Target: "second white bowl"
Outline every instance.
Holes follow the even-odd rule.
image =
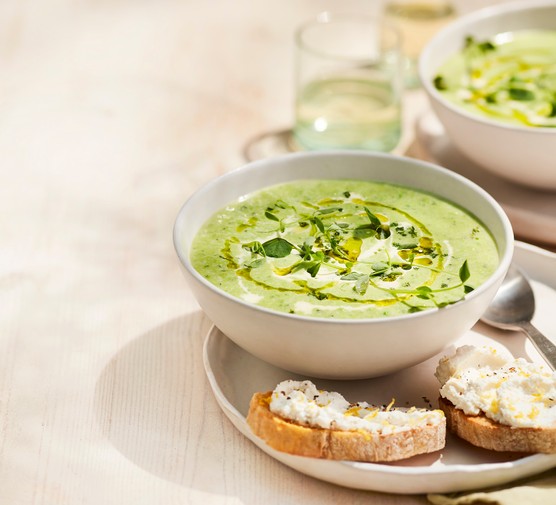
[[[469,158],[488,170],[506,179],[525,185],[543,189],[556,189],[556,128],[541,127],[513,126],[488,118],[474,115],[451,103],[432,84],[439,68],[448,58],[461,50],[467,36],[472,36],[478,40],[486,40],[499,33],[520,30],[537,29],[556,30],[556,0],[528,0],[488,7],[462,17],[445,28],[432,38],[423,51],[419,61],[419,73],[422,84],[429,98],[431,105],[454,145]]]

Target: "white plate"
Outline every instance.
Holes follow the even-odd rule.
[[[262,450],[279,461],[303,473],[325,481],[352,488],[404,494],[454,492],[501,484],[546,470],[556,465],[556,455],[526,455],[493,452],[474,447],[448,434],[446,449],[429,455],[418,456],[398,463],[382,464],[324,460],[291,455],[274,450],[251,432],[245,418],[253,392],[273,389],[283,379],[301,379],[306,378],[269,365],[241,349],[213,326],[207,337],[204,346],[204,363],[207,376],[220,407],[237,429]],[[314,380],[319,388],[341,392],[348,400],[387,404],[394,396],[398,406],[410,405],[423,406],[436,403],[438,385],[433,374],[440,355],[399,373],[375,379],[351,381]],[[556,255],[539,248],[517,242],[515,260],[533,279],[537,305],[534,323],[549,337],[556,341],[556,323],[551,316],[556,304]],[[534,348],[521,333],[497,331],[479,323],[454,345],[461,345],[465,343],[505,346],[515,355],[534,360],[540,359]]]
[[[459,152],[446,134],[442,125],[433,112],[429,111],[419,118],[416,127],[416,144],[411,146],[407,154],[419,158],[434,162],[462,175],[478,184],[490,193],[502,206],[508,215],[516,234],[520,239],[548,245],[556,245],[556,191],[543,191],[519,185],[504,179],[482,168]]]

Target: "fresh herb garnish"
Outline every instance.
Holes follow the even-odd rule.
[[[470,273],[467,260],[465,260],[459,270],[459,277],[462,283],[464,283],[469,279],[470,275]]]
[[[440,75],[437,75],[433,80],[433,84],[437,90],[442,91],[447,90],[448,86],[446,82],[444,77]]]
[[[484,53],[490,51],[494,51],[496,48],[495,44],[488,40],[480,42],[476,41],[475,37],[469,35],[464,38],[464,50],[468,51],[471,50],[477,50]]]
[[[285,239],[278,237],[265,241],[262,245],[266,256],[274,258],[281,258],[289,256],[294,246]]]
[[[509,97],[513,100],[524,101],[529,101],[534,100],[535,94],[531,91],[527,89],[519,88],[508,88]]]
[[[406,305],[409,312],[418,311],[428,307],[419,303],[415,305],[407,301],[412,298],[425,301],[440,308],[452,302],[440,302],[436,299],[439,293],[461,288],[465,295],[473,289],[466,284],[470,276],[468,264],[465,260],[456,275],[443,271],[443,255],[439,245],[413,223],[390,221],[381,213],[372,211],[368,205],[351,203],[347,210],[330,200],[329,205],[303,205],[303,210],[299,210],[285,202],[278,202],[267,208],[264,214],[269,221],[280,224],[274,237],[264,242],[254,241],[242,244],[242,248],[250,252],[253,257],[242,265],[248,269],[258,268],[273,259],[290,258],[287,266],[276,266],[276,272],[281,276],[303,271],[315,279],[326,264],[326,275],[335,275],[336,279],[351,286],[352,291],[362,298],[372,286],[376,291],[385,293],[390,299]],[[425,269],[431,273],[431,282],[439,272],[459,278],[459,282],[451,283],[443,282],[439,289],[425,283],[413,289],[403,283],[401,287],[387,286],[412,269]],[[364,240],[376,240],[379,253],[372,262],[359,259]],[[305,230],[306,236],[302,243],[293,243],[282,236],[291,227]],[[332,296],[312,288],[311,294],[321,300]]]

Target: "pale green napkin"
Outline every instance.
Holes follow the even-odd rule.
[[[536,505],[551,505],[556,504],[556,468],[531,478],[518,481],[498,487],[492,488],[482,491],[478,491],[459,493],[454,493],[446,495],[436,494],[431,494],[427,496],[428,500],[435,505]]]

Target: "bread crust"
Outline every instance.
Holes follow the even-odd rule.
[[[445,414],[448,429],[461,438],[476,446],[496,451],[530,453],[556,453],[556,428],[543,428],[511,427],[491,420],[484,415],[466,415],[462,410],[457,408],[449,401],[441,397],[438,404]]]
[[[282,418],[271,412],[269,405],[272,391],[262,393],[255,393],[251,399],[247,422],[254,433],[276,450],[296,455],[335,460],[345,460],[371,462],[395,461],[408,458],[415,455],[433,452],[441,449],[445,446],[446,422],[437,425],[420,427],[392,434],[377,434],[365,431],[345,431],[304,426]]]

